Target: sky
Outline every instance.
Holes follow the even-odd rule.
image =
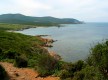
[[[29,16],[36,16],[40,17],[45,16],[50,16],[60,18],[74,18],[82,21],[89,22],[108,22],[108,0],[0,0],[0,14],[14,13],[12,14],[18,13],[23,14]]]

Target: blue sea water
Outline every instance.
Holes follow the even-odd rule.
[[[52,26],[54,27],[44,27],[32,28],[21,31],[16,31],[18,32],[29,35],[51,35],[47,37],[52,38],[55,40],[59,40],[58,41],[53,43],[53,47],[49,49],[52,50],[58,54],[62,57],[64,61],[73,62],[81,59],[83,60],[87,58],[88,55],[89,57],[90,52],[89,52],[91,47],[93,47],[93,45],[99,43],[97,42],[102,42],[104,39],[104,42],[107,38],[108,40],[108,23],[87,23],[83,24],[64,24],[60,27]]]

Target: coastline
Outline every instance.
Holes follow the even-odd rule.
[[[50,38],[42,38],[40,35],[38,36],[39,35],[35,36],[40,38],[40,41],[41,39],[44,43],[44,46],[43,44],[44,49],[46,49],[48,51],[49,55],[53,57],[57,60],[61,60],[62,59],[61,56],[54,52],[55,51],[51,51],[47,48],[49,48],[53,47],[53,43],[57,41],[58,40],[54,40]],[[45,36],[46,36],[46,35],[45,34]]]
[[[50,56],[55,57],[53,58],[55,61],[61,59],[57,57],[57,55],[54,52],[51,52],[48,50],[48,48],[45,49],[44,47],[46,47],[45,44],[42,43],[46,43],[46,44],[49,44],[50,43],[50,44],[55,41],[53,39],[44,39],[44,38],[40,37],[39,36],[37,37],[37,36],[31,36],[31,37],[30,36],[27,36],[22,34],[17,34],[13,32],[13,33],[11,33],[11,31],[10,32],[4,31],[3,33],[5,32],[7,35],[10,34],[9,36],[13,37],[18,35],[20,37],[22,35],[23,37],[26,37],[26,38],[22,38],[22,40],[21,41],[23,40],[24,42],[26,42],[26,40],[28,40],[28,37],[30,38],[31,41],[33,37],[33,43],[34,41],[37,41],[38,44],[38,41],[40,41],[39,45],[36,45],[36,47],[35,47],[35,45],[33,45],[34,46],[34,48],[37,48],[38,49],[39,46],[40,49],[39,50],[41,50],[40,53],[47,53],[49,57],[51,58]],[[12,38],[13,40],[16,39],[16,40],[19,40],[17,41],[19,45],[19,42],[18,41],[20,41],[20,39],[15,37],[15,38]],[[11,34],[15,34],[14,36],[11,36]],[[27,46],[26,44],[24,48],[27,46],[30,49],[30,47]],[[21,42],[22,46],[24,45]],[[16,43],[16,41],[14,43]],[[39,57],[41,59],[41,57]],[[13,63],[14,60],[12,62]],[[7,60],[6,62],[8,62]],[[32,67],[34,67],[33,65]],[[17,75],[16,73],[15,75]],[[4,52],[3,53],[4,54]],[[47,59],[49,59],[47,58]],[[54,59],[54,58],[56,58]],[[43,60],[45,60],[43,59]],[[5,36],[5,35],[4,35]],[[39,37],[39,38],[38,37]],[[41,41],[42,40],[42,41]],[[2,42],[2,41],[1,41]],[[8,42],[8,41],[7,41]],[[27,42],[28,42],[28,41]],[[10,43],[11,44],[11,43]],[[28,44],[28,43],[27,43]],[[16,45],[17,46],[17,45]],[[17,48],[18,49],[18,48]],[[50,56],[49,55],[50,55]],[[24,56],[25,57],[25,56]],[[28,58],[29,59],[29,58]],[[55,59],[56,59],[56,60]],[[34,61],[35,61],[35,60]],[[5,62],[5,61],[4,61]],[[41,62],[41,61],[40,61]],[[28,66],[27,67],[28,67]],[[29,66],[30,67],[30,66]]]
[[[41,39],[43,43],[44,41],[44,45],[41,46],[48,51],[49,55],[53,57],[57,60],[61,60],[62,59],[60,55],[59,55],[53,51],[49,51],[51,50],[47,49],[53,47],[53,43],[57,41],[58,40],[54,40],[51,38],[44,38],[42,37],[51,36],[49,35],[36,35],[34,36],[40,38],[40,41]],[[24,29],[14,30],[7,30],[7,32],[13,32],[20,31],[31,28],[37,28],[39,26],[34,26],[36,27],[22,28]],[[21,34],[22,34],[22,33],[21,32]]]

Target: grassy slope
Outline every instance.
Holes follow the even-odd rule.
[[[28,47],[28,49],[32,47],[34,45],[38,48],[37,46],[41,45],[40,46],[44,43],[39,39],[41,38],[33,36],[22,35],[24,34],[10,32],[0,31],[0,47],[4,49],[4,50],[8,49],[6,50],[11,49],[18,50],[19,48],[20,52],[22,50],[23,51],[27,51],[24,49]]]
[[[4,23],[0,23],[0,30],[21,30],[31,28],[42,27],[40,26],[44,27],[42,26],[46,27],[51,26],[56,26],[58,25],[52,24],[36,24],[38,25],[32,24],[26,24],[28,23],[24,24],[12,24]]]
[[[36,27],[37,26],[26,25],[16,24],[12,24],[0,23],[0,30],[20,30],[28,28]]]
[[[19,33],[14,33],[10,32],[0,31],[0,47],[2,50],[3,51],[9,50],[13,50],[21,54],[26,54],[39,53],[43,51],[41,50],[45,50],[40,46],[44,44],[43,40],[42,42],[41,39],[39,37],[31,36],[24,35]]]

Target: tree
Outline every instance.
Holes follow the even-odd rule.
[[[108,72],[108,41],[104,42],[106,43],[98,43],[95,47],[91,49],[91,54],[87,61],[88,62],[90,63],[88,64],[94,65],[92,66],[98,67],[98,68],[103,75],[108,78],[108,74],[107,76]]]

